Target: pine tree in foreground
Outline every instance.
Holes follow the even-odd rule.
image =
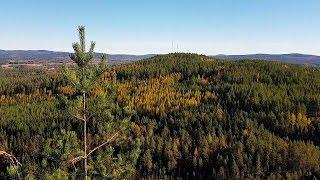
[[[75,98],[64,98],[69,115],[83,123],[82,135],[83,141],[83,152],[78,156],[68,161],[75,167],[77,162],[82,161],[85,180],[89,176],[109,178],[123,178],[132,174],[135,170],[134,166],[136,162],[140,152],[139,148],[140,144],[139,140],[132,130],[134,124],[130,122],[130,117],[133,112],[127,108],[122,108],[115,102],[116,84],[114,73],[106,65],[106,55],[102,54],[100,63],[94,64],[95,55],[94,51],[95,43],[91,42],[90,48],[86,52],[85,35],[85,30],[84,26],[79,26],[79,33],[80,43],[73,43],[74,54],[70,55],[71,60],[75,63],[76,67],[64,68],[64,75],[76,90],[78,96]],[[88,162],[90,159],[92,163]]]

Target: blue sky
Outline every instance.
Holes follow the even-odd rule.
[[[140,54],[153,53],[167,53],[173,51],[192,52],[211,55],[218,54],[280,53],[304,53],[320,55],[320,0],[314,0],[88,0],[84,1],[78,0],[2,0],[1,4],[0,17],[1,26],[0,31],[0,49],[41,49],[65,51],[71,51],[71,43],[77,40],[76,29],[78,25],[85,25],[87,30],[87,39],[97,41],[96,50],[100,52]]]

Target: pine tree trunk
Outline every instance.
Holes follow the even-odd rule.
[[[86,135],[87,126],[86,111],[86,93],[87,92],[83,91],[83,111],[84,127],[83,131],[84,135],[84,164],[85,176],[85,180],[87,180],[87,143],[86,138],[87,140]]]

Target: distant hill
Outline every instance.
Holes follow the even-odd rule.
[[[219,55],[213,56],[220,59],[231,60],[259,60],[278,61],[285,62],[287,63],[302,64],[314,66],[320,66],[320,56],[310,55],[294,53],[290,54],[259,54],[239,55]]]
[[[43,50],[0,50],[0,63],[11,61],[33,61],[37,62],[41,61],[42,62],[47,61],[51,62],[60,61],[66,61],[70,60],[69,57],[70,52],[62,52]],[[155,55],[151,54],[143,55],[139,55],[119,54],[112,54],[108,56],[111,63],[121,63],[140,60],[155,56]],[[98,58],[101,54],[102,53],[96,53],[96,57]]]
[[[0,64],[7,63],[12,61],[19,62],[29,61],[38,62],[65,62],[70,61],[69,52],[63,52],[43,50],[0,50]],[[312,66],[320,66],[320,56],[301,54],[294,53],[292,54],[260,54],[238,55],[219,55],[211,56],[219,59],[230,60],[258,60],[279,61],[289,63],[300,64]],[[113,64],[125,63],[149,58],[155,56],[155,54],[138,55],[122,54],[110,54],[109,57],[109,61]],[[102,53],[96,53],[97,59]]]

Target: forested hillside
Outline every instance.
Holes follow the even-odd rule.
[[[110,174],[128,173],[115,178],[178,179],[235,179],[244,178],[283,179],[320,178],[320,69],[276,62],[256,61],[222,61],[199,55],[177,53],[157,56],[130,64],[119,65],[111,67],[117,81],[116,92],[108,95],[108,107],[103,106],[104,101],[92,103],[93,120],[89,125],[88,138],[94,146],[98,140],[103,139],[105,123],[107,118],[120,119],[131,117],[133,128],[126,138],[112,147],[107,146],[91,156],[88,168],[88,175],[94,179],[111,178]],[[80,151],[80,144],[84,142],[77,130],[83,127],[72,117],[66,114],[62,97],[74,98],[78,95],[76,90],[69,84],[60,72],[21,70],[0,70],[0,150],[12,153],[22,165],[17,170],[7,158],[1,156],[0,167],[0,179],[17,179],[23,177],[39,179],[55,179],[78,178],[81,166],[69,164],[68,160]],[[129,141],[138,140],[141,146],[139,151],[131,152],[129,147],[120,167],[127,168],[126,164],[132,164],[129,159],[139,152],[139,156],[135,165],[126,169],[115,169],[110,154],[121,151],[121,143],[125,140]],[[92,100],[102,93],[104,81],[112,81],[110,71],[101,78],[91,94]]]

